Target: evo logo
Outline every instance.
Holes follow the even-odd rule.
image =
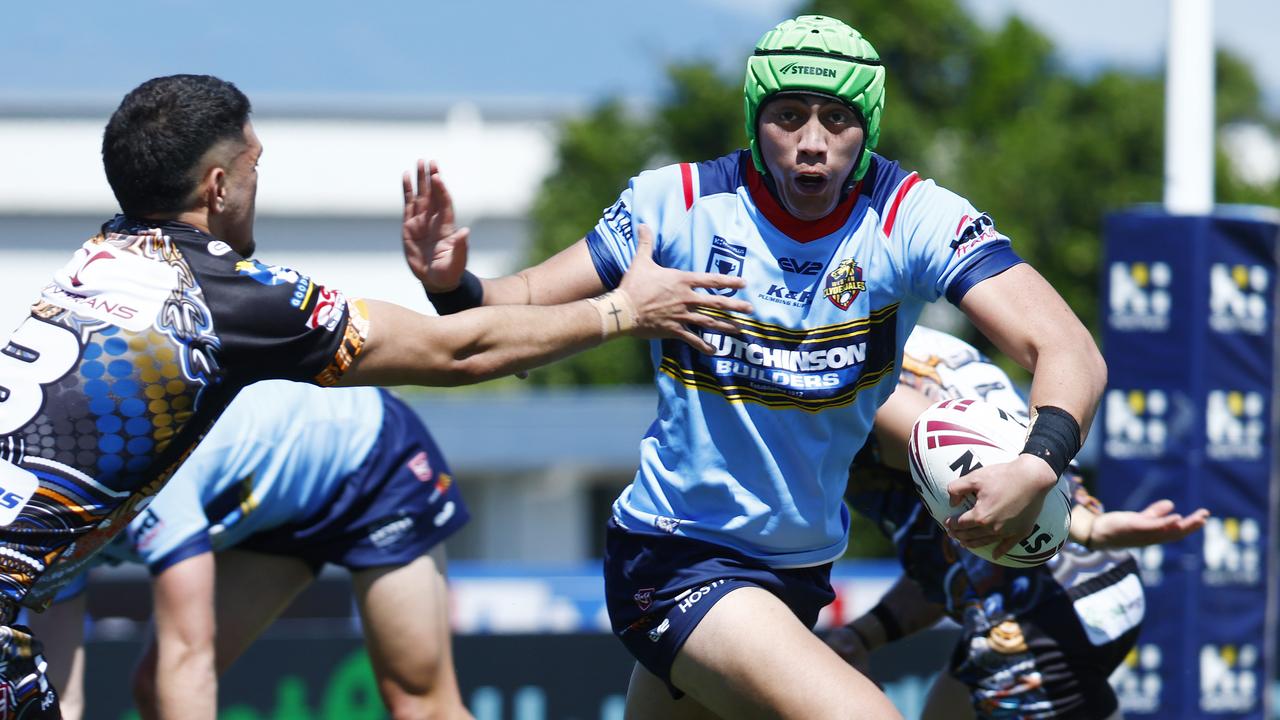
[[[823,265],[818,261],[803,260],[787,257],[779,257],[778,262],[779,268],[785,272],[811,276],[816,276],[821,272]]]
[[[1267,329],[1267,294],[1270,284],[1270,274],[1264,266],[1253,265],[1214,263],[1210,268],[1210,297],[1209,320],[1210,327],[1217,332],[1226,333],[1240,332],[1255,335],[1264,335]]]

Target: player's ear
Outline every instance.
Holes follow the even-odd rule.
[[[227,176],[225,169],[215,164],[207,170],[200,186],[203,197],[201,199],[210,213],[220,213],[226,208],[226,199],[228,191]]]

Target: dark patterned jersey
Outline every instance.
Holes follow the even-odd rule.
[[[241,257],[226,243],[185,223],[138,222],[118,215],[82,246],[55,276],[0,352],[0,591],[1,619],[8,621],[15,603],[42,607],[97,551],[143,509],[240,389],[261,379],[280,378],[334,385],[361,351],[369,329],[364,306],[296,271]]]

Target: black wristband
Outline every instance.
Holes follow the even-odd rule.
[[[1079,424],[1071,414],[1060,408],[1053,406],[1039,406],[1036,410],[1022,453],[1036,456],[1047,462],[1057,476],[1061,476],[1081,447],[1081,436]]]
[[[886,644],[895,641],[903,636],[903,631],[897,619],[889,608],[882,602],[873,607],[869,612],[880,624],[884,633]]]
[[[481,306],[483,302],[483,286],[479,278],[468,271],[464,271],[458,286],[451,291],[440,293],[427,292],[428,298],[440,315],[448,315]]]

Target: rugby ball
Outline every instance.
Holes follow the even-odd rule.
[[[1008,462],[1016,458],[1024,446],[1027,428],[1017,415],[980,400],[956,399],[933,404],[919,416],[912,430],[908,445],[910,473],[917,492],[932,516],[941,525],[948,516],[959,515],[973,506],[973,496],[968,496],[959,506],[951,507],[947,487],[950,482],[980,467]],[[1041,512],[1030,534],[999,559],[991,558],[995,545],[966,549],[989,561],[1009,567],[1030,567],[1040,565],[1052,558],[1068,539],[1072,506],[1069,482],[1065,477],[1059,477],[1057,484],[1045,498]]]

